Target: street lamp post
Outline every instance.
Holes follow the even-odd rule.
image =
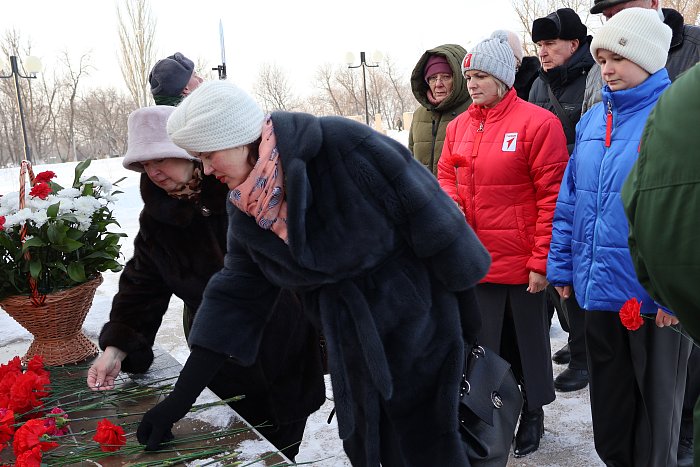
[[[378,67],[379,58],[379,54],[375,52],[374,57],[374,65],[367,64],[366,59],[365,52],[360,52],[360,65],[352,65],[354,62],[354,56],[351,52],[346,55],[346,61],[350,69],[362,67],[364,98],[366,124],[369,125],[368,98],[367,94],[366,77],[366,67]]]
[[[31,154],[27,134],[24,112],[19,84],[19,77],[29,79],[36,78],[36,74],[41,70],[41,64],[38,58],[34,57],[27,57],[25,69],[29,76],[22,75],[19,71],[18,58],[14,55],[10,57],[10,74],[6,75],[0,75],[0,78],[10,78],[14,77],[14,82],[22,130],[24,146],[24,160],[31,162]]]

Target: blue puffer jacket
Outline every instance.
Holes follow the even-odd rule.
[[[661,69],[635,88],[612,92],[606,84],[603,89],[603,101],[585,114],[577,125],[575,149],[568,163],[560,189],[553,222],[553,231],[547,267],[547,279],[555,286],[573,285],[578,302],[584,309],[618,311],[627,299],[634,297],[642,301],[642,313],[656,313],[657,306],[637,280],[628,248],[628,225],[620,196],[623,183],[637,158],[641,135],[648,115],[663,91],[671,84],[666,69]],[[612,116],[609,148],[605,143],[609,111]]]

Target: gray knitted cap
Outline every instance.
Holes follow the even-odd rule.
[[[152,69],[149,75],[149,82],[152,94],[171,97],[177,97],[181,95],[183,90],[187,85],[193,74],[194,70],[194,63],[182,54],[178,52],[157,62]]]
[[[502,31],[496,31],[491,37],[480,42],[464,57],[461,68],[463,75],[466,71],[473,70],[478,70],[489,74],[503,82],[508,88],[512,87],[515,80],[515,75],[516,61],[511,47],[509,46],[507,34]]]
[[[220,80],[204,82],[178,105],[168,120],[167,133],[175,144],[190,152],[209,152],[239,147],[253,142],[260,137],[264,120],[264,113],[252,97],[231,82]]]

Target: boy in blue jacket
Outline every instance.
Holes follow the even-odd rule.
[[[644,467],[675,466],[687,364],[691,343],[672,329],[662,329],[679,323],[674,316],[659,308],[638,282],[628,248],[628,226],[620,196],[622,186],[637,157],[641,134],[648,115],[661,94],[670,84],[665,65],[672,32],[653,9],[629,8],[617,13],[598,32],[591,44],[591,53],[600,66],[606,84],[602,89],[603,101],[584,115],[576,128],[576,143],[562,182],[554,217],[552,238],[547,268],[547,278],[563,298],[568,298],[573,285],[577,300],[586,311],[585,331],[589,362],[591,407],[596,451],[606,465]],[[634,297],[642,303],[641,313],[656,321],[633,331],[626,329],[620,321],[619,311],[624,303]]]

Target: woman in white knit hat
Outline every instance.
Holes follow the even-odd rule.
[[[472,289],[488,269],[489,257],[450,198],[442,191],[432,174],[413,158],[408,148],[360,123],[339,117],[315,117],[308,114],[277,112],[267,117],[252,98],[233,84],[222,80],[202,84],[179,105],[168,121],[168,132],[173,142],[202,160],[205,171],[230,186],[228,249],[222,270],[210,279],[188,340],[193,349],[172,394],[145,415],[136,433],[139,441],[154,447],[167,438],[171,425],[185,414],[205,384],[228,354],[243,365],[251,363],[259,352],[260,335],[277,320],[269,312],[280,287],[297,292],[308,317],[321,329],[326,340],[340,438],[353,465],[373,466],[469,466],[465,447],[458,429],[457,411],[466,340],[473,342],[481,322]],[[300,375],[299,388],[307,387]]]
[[[665,328],[679,323],[675,317],[655,304],[637,280],[628,247],[628,226],[619,192],[637,157],[642,133],[647,117],[661,94],[671,84],[665,66],[672,31],[660,19],[656,11],[642,8],[628,8],[616,14],[597,32],[591,44],[591,53],[599,64],[606,84],[602,91],[603,101],[584,115],[577,127],[576,145],[566,170],[556,208],[547,277],[563,297],[569,293],[572,285],[578,302],[585,311],[585,332],[589,361],[591,408],[596,451],[606,465],[644,467],[677,466],[677,450],[687,363],[691,344],[674,329]],[[630,299],[641,301],[641,313],[651,321],[635,330],[620,322],[630,308]]]
[[[99,344],[104,351],[90,368],[87,382],[90,389],[111,390],[120,371],[143,373],[152,365],[154,339],[173,294],[184,301],[183,326],[187,338],[207,282],[223,265],[228,224],[226,209],[227,186],[210,175],[205,175],[200,161],[172,142],[166,133],[166,123],[175,108],[161,105],[137,109],[128,118],[128,149],[122,164],[128,169],[141,172],[140,191],[144,206],[139,218],[139,230],[134,240],[134,252],[121,274],[118,291],[113,300],[109,320],[100,331]],[[229,404],[292,460],[296,454],[304,431],[306,418],[323,404],[325,394],[315,329],[303,317],[298,301],[290,292],[282,292],[273,313],[277,318],[265,333],[261,355],[254,364],[244,367],[229,358],[208,385],[222,400],[245,394],[244,399]],[[299,383],[300,375],[304,375],[306,386],[302,393]]]
[[[448,126],[445,143],[438,165],[438,182],[458,205],[494,260],[489,272],[476,288],[483,319],[483,328],[478,342],[498,352],[509,362],[521,384],[524,403],[514,443],[514,455],[520,457],[537,450],[544,431],[544,406],[554,400],[553,373],[550,357],[549,326],[545,290],[545,270],[554,204],[568,156],[565,136],[560,122],[551,112],[519,98],[514,87],[516,62],[506,33],[497,31],[488,39],[476,45],[464,58],[462,68],[473,104]]]

